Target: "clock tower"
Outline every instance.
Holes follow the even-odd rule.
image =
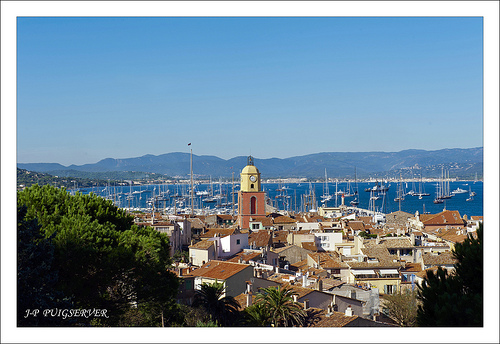
[[[261,190],[261,180],[260,173],[256,167],[254,166],[253,157],[249,156],[247,166],[244,167],[240,175],[240,190],[238,193],[238,225],[243,229],[249,229],[249,222],[252,217],[265,216],[265,192]]]

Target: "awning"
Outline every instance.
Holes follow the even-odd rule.
[[[381,269],[379,270],[380,274],[384,275],[399,274],[397,269]]]
[[[351,270],[351,272],[355,275],[375,275],[375,271],[373,270]]]

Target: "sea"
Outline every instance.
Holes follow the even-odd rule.
[[[370,201],[371,193],[364,190],[376,185],[372,182],[357,182],[357,195],[343,198],[345,205],[350,206],[350,202],[357,197],[359,202],[358,208],[375,210],[386,214],[399,210],[413,214],[417,212],[435,214],[445,210],[457,210],[461,216],[483,216],[483,181],[449,181],[449,192],[459,188],[467,192],[459,193],[439,204],[433,202],[439,187],[437,181],[420,183],[416,182],[391,183],[386,184],[389,188],[385,194],[379,195],[379,199]],[[163,184],[131,185],[126,186],[110,185],[103,187],[83,188],[72,190],[85,194],[92,192],[100,196],[110,199],[118,206],[122,208],[149,211],[153,208],[171,213],[189,213],[191,208],[191,200],[189,195],[190,184]],[[305,182],[301,183],[265,183],[261,184],[271,204],[279,210],[298,211],[313,209],[323,206],[332,207],[339,206],[342,201],[341,194],[336,192],[343,191],[347,194],[356,192],[353,183],[320,183]],[[236,208],[232,203],[237,203],[237,197],[238,183],[219,183],[208,184],[195,184],[194,208],[197,214],[224,213],[231,214]],[[420,197],[411,195],[412,190],[416,193],[423,191],[431,195]],[[333,197],[324,203],[322,196],[327,192]],[[404,200],[400,201],[395,200],[399,194],[405,194]],[[475,196],[470,199],[469,191],[476,192]],[[215,196],[215,200],[207,203],[207,198]]]

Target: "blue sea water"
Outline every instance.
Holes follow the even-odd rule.
[[[391,183],[385,197],[375,201],[376,210],[386,213],[401,210],[413,214],[417,211],[421,213],[438,213],[445,209],[459,211],[460,215],[475,216],[483,216],[483,183],[471,181],[456,181],[448,183],[450,191],[460,188],[468,191],[466,193],[458,194],[440,204],[433,203],[436,193],[436,182],[423,182],[423,189],[431,195],[422,197],[407,195],[401,203],[395,201],[399,184]],[[154,196],[164,195],[162,199],[156,200],[155,207],[160,208],[174,207],[174,200],[178,200],[175,206],[177,211],[190,207],[189,191],[189,185],[183,184],[152,184],[137,186],[114,186],[77,189],[84,194],[93,192],[99,195],[113,200],[117,206],[125,208],[134,208],[151,209],[152,203],[147,201]],[[307,183],[290,183],[282,185],[265,183],[261,185],[274,206],[281,210],[300,211],[304,209],[303,194],[311,194],[314,189],[317,206],[335,206],[341,204],[341,195],[325,203],[321,203],[321,196],[324,192],[324,183]],[[221,208],[232,209],[233,193],[233,186],[229,183],[224,184],[212,184],[214,195],[221,194],[222,198],[218,202],[207,203],[202,200],[207,196],[198,196],[194,198],[195,208],[213,209],[217,207]],[[359,208],[368,209],[369,205],[370,193],[363,190],[373,187],[374,183],[363,182],[358,184]],[[329,194],[335,194],[335,189],[344,191],[347,187],[347,183],[328,183]],[[412,189],[418,192],[418,182],[403,183],[406,193]],[[197,184],[195,191],[199,192],[209,190],[210,184]],[[469,188],[476,193],[472,201],[466,201],[469,196]],[[345,197],[345,204],[349,206],[354,197]],[[234,201],[237,202],[237,193],[234,193]],[[173,195],[184,196],[184,197],[172,197]],[[284,186],[286,190],[278,190]]]

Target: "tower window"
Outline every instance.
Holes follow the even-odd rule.
[[[256,197],[252,196],[254,197],[251,197],[250,204],[251,214],[256,214]]]
[[[254,184],[251,184],[251,189],[254,189]]]

